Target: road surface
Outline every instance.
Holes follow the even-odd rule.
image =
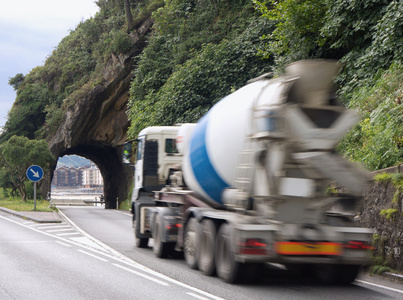
[[[10,215],[4,212],[0,212],[0,299],[100,299],[219,299],[202,291],[192,288],[151,271],[116,253],[111,249],[103,247],[93,241],[67,222],[59,224],[39,224]]]
[[[196,291],[209,293],[199,299],[211,299],[215,297],[225,299],[341,299],[403,299],[403,284],[393,283],[380,277],[373,277],[364,274],[350,286],[328,286],[320,284],[311,279],[294,276],[280,266],[268,265],[265,271],[260,277],[259,282],[251,284],[235,285],[226,284],[215,277],[206,277],[198,271],[189,269],[184,261],[180,256],[167,259],[157,259],[151,249],[139,249],[134,246],[134,238],[131,226],[131,217],[130,213],[114,210],[108,210],[98,207],[60,207],[61,211],[76,225],[91,236],[105,244],[123,256],[143,266],[154,276],[165,276],[187,287],[193,287]],[[183,299],[179,295],[177,299]]]

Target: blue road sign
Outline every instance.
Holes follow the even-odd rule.
[[[35,165],[28,167],[26,174],[28,179],[33,182],[36,182],[42,179],[44,174],[43,169],[39,166]]]

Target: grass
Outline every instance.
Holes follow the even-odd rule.
[[[0,199],[0,207],[2,207],[10,209],[16,211],[34,211],[34,201],[32,200],[27,200],[27,202],[24,202],[20,199],[15,198],[17,199]],[[48,212],[52,212],[54,210],[51,208],[49,208],[50,204],[48,201],[44,200],[37,200],[36,203],[36,211]]]

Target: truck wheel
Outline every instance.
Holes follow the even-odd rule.
[[[201,226],[200,237],[199,241],[200,245],[199,246],[199,250],[197,262],[199,268],[205,275],[210,276],[214,275],[215,271],[214,252],[216,232],[216,227],[213,221],[209,219],[202,220]]]
[[[241,278],[245,265],[239,262],[235,261],[235,256],[231,248],[230,229],[229,225],[225,223],[226,224],[222,224],[218,232],[217,237],[215,251],[215,261],[217,272],[217,276],[225,282],[230,283],[235,283],[240,282]]]
[[[198,226],[198,222],[195,217],[191,217],[187,223],[185,228],[184,239],[184,255],[187,265],[192,269],[197,269],[197,265],[198,247],[199,249],[197,231]]]
[[[141,238],[137,237],[137,229],[135,215],[133,215],[132,221],[133,226],[132,226],[134,231],[135,243],[136,247],[141,248],[147,248],[148,244],[149,238]]]
[[[173,251],[174,247],[175,244],[173,243],[162,242],[162,235],[164,234],[164,230],[162,217],[159,213],[155,216],[155,220],[153,228],[153,234],[154,242],[153,251],[155,255],[159,258],[166,258]]]
[[[314,266],[314,274],[316,275],[317,279],[326,284],[333,284],[346,285],[352,283],[355,279],[359,272],[361,266],[355,265],[336,265],[322,264]]]

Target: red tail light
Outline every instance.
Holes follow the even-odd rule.
[[[182,227],[182,224],[178,224],[180,223],[176,224],[170,224],[166,225],[166,229],[171,230],[177,229]]]
[[[239,248],[239,254],[250,255],[266,255],[267,253],[266,248],[267,244],[263,241],[259,239],[255,239],[251,238],[252,239],[247,239],[243,242],[239,242],[238,244]]]
[[[375,249],[367,242],[363,241],[349,241],[343,246],[348,249],[365,250],[371,250]]]

